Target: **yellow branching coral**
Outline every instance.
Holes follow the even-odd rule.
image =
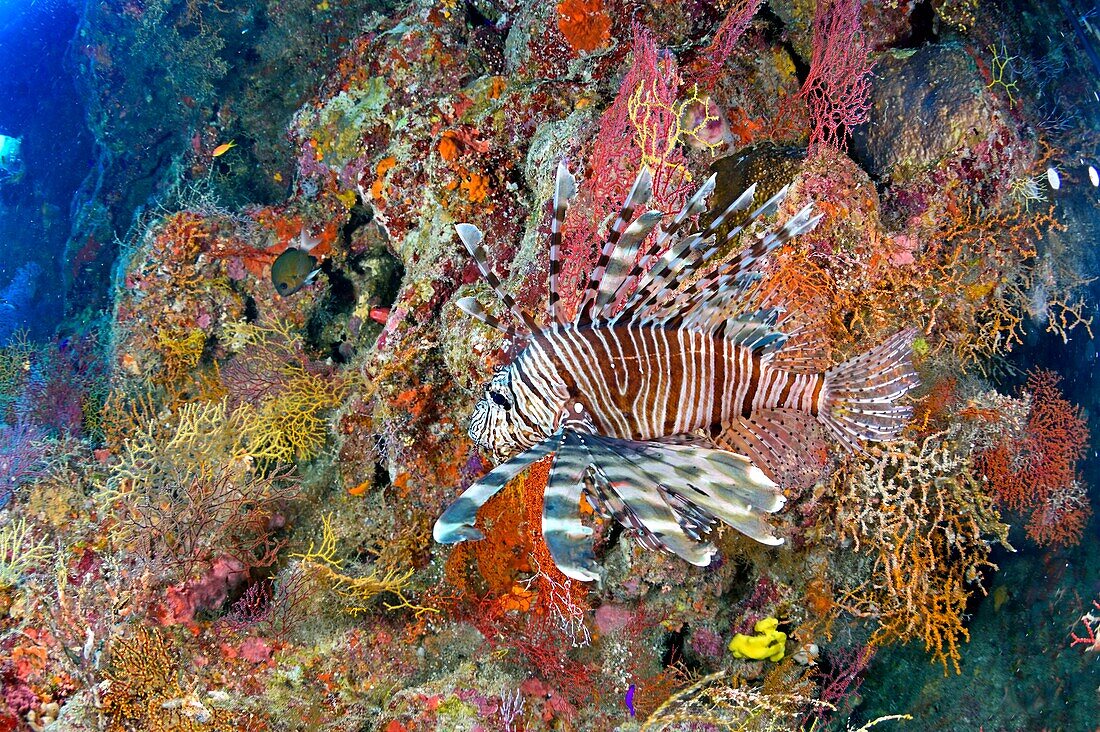
[[[156,416],[158,410],[155,399],[149,391],[133,394],[129,394],[113,388],[105,398],[100,419],[104,443],[113,452],[121,451],[128,440],[133,438],[143,431]]]
[[[230,713],[212,706],[208,695],[201,695],[189,684],[186,690],[181,682],[182,662],[178,655],[168,644],[161,631],[145,626],[138,626],[132,636],[114,642],[110,667],[106,673],[107,683],[102,695],[102,710],[107,722],[106,729],[110,732],[126,732],[139,729],[151,732],[230,732],[237,728]]]
[[[327,422],[320,413],[338,405],[343,397],[343,388],[338,384],[331,384],[301,368],[283,387],[269,396],[257,407],[245,404],[234,413],[240,422],[242,435],[248,447],[248,452],[256,459],[277,462],[311,459],[317,455],[325,443],[327,435]]]
[[[348,385],[347,380],[335,375],[325,375],[306,369],[301,355],[294,345],[296,339],[288,323],[265,325],[240,322],[227,327],[228,347],[237,354],[222,372],[222,380],[230,396],[235,395],[240,403],[233,415],[240,425],[242,437],[251,455],[258,460],[276,462],[313,459],[321,450],[327,438],[328,424],[321,414],[341,403]]]
[[[0,529],[0,589],[13,587],[19,584],[24,576],[35,564],[47,561],[51,555],[51,550],[45,541],[36,541],[32,538],[25,519],[21,517]]]
[[[342,562],[336,556],[336,536],[329,516],[323,516],[322,521],[322,534],[319,544],[311,543],[309,549],[303,554],[295,554],[290,556],[300,559],[304,567],[308,568],[332,588],[344,601],[344,610],[352,615],[369,612],[371,603],[380,595],[388,593],[398,598],[396,603],[383,603],[386,610],[407,608],[413,611],[417,617],[427,612],[438,612],[434,609],[413,604],[404,594],[413,573],[411,569],[402,571],[390,568],[381,573],[373,572],[360,577],[354,577],[347,574]]]
[[[196,328],[183,331],[168,329],[158,332],[156,348],[161,358],[162,370],[157,380],[164,384],[173,385],[188,377],[199,364],[206,342],[206,337],[202,330]]]
[[[707,147],[718,147],[719,142],[710,143],[703,134],[708,125],[718,120],[709,100],[694,87],[686,99],[668,102],[668,91],[662,88],[664,81],[656,77],[639,83],[628,99],[628,114],[636,132],[635,141],[642,154],[640,164],[653,170],[655,180],[677,181],[677,185],[688,185],[692,178],[678,151],[678,146],[690,140]],[[702,110],[701,115],[688,114],[694,110]]]
[[[1017,57],[1009,55],[1003,43],[999,47],[991,44],[988,48],[992,55],[990,72],[991,78],[987,88],[1001,87],[1007,96],[1010,106],[1015,106],[1016,102],[1014,92],[1019,92],[1017,82],[1011,78],[1012,70],[1012,63]]]
[[[242,465],[251,462],[251,457],[245,448],[240,424],[227,410],[225,399],[215,402],[195,402],[181,405],[175,414],[150,414],[143,425],[124,441],[119,464],[112,473],[101,499],[110,502],[135,490],[153,485],[167,476],[196,475],[229,465]]]
[[[959,642],[970,638],[962,622],[970,584],[981,589],[979,579],[982,568],[997,569],[989,559],[990,537],[1008,548],[1007,526],[971,471],[969,458],[963,450],[956,449],[951,433],[938,433],[918,442],[903,440],[876,449],[872,458],[837,472],[827,492],[835,497],[837,524],[841,538],[851,538],[857,551],[871,551],[876,556],[871,580],[846,592],[837,604],[854,615],[878,619],[879,626],[872,639],[873,644],[920,639],[936,661],[943,664],[946,674],[949,661],[959,673]]]

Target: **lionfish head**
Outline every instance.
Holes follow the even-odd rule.
[[[515,364],[499,369],[486,387],[484,395],[475,405],[468,432],[472,440],[482,449],[504,457],[508,457],[543,440],[547,436],[525,411],[525,401],[514,386]]]

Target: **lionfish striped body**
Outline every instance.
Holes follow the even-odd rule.
[[[560,307],[557,281],[562,222],[576,183],[563,162],[558,168],[550,246],[550,324],[540,328],[504,290],[487,263],[480,230],[462,223],[456,229],[485,278],[520,325],[506,326],[469,297],[457,304],[471,316],[527,343],[523,351],[491,380],[471,419],[470,435],[480,447],[509,458],[472,486],[436,521],[435,538],[443,544],[482,537],[474,526],[478,508],[528,464],[554,454],[544,501],[543,534],[554,560],[565,574],[586,581],[599,577],[578,505],[583,494],[601,514],[616,519],[645,546],[665,549],[697,565],[707,565],[716,550],[707,538],[720,521],[765,544],[781,544],[762,515],[781,509],[785,499],[764,471],[797,442],[814,418],[850,449],[859,449],[860,441],[895,438],[911,412],[897,403],[917,382],[910,363],[912,333],[900,332],[864,355],[822,371],[799,349],[782,349],[792,335],[780,308],[749,308],[761,261],[771,251],[819,222],[808,205],[784,224],[718,264],[709,261],[748,224],[778,206],[787,188],[749,214],[746,225],[731,228],[718,242],[716,233],[732,215],[750,209],[755,191],[751,187],[702,230],[683,233],[693,217],[703,212],[715,180],[710,178],[667,225],[658,228],[645,252],[641,247],[664,217],[655,210],[632,217],[652,197],[650,172],[640,172],[605,243],[574,317],[566,320]]]

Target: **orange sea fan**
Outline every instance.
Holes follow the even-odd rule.
[[[562,0],[557,6],[559,29],[572,49],[577,53],[588,52],[605,47],[610,40],[611,20],[604,8],[601,0]]]

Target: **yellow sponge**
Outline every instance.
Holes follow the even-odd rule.
[[[756,634],[751,636],[736,633],[729,644],[729,648],[735,657],[778,662],[784,657],[787,634],[776,630],[779,621],[775,618],[766,618],[757,622],[754,627]]]

